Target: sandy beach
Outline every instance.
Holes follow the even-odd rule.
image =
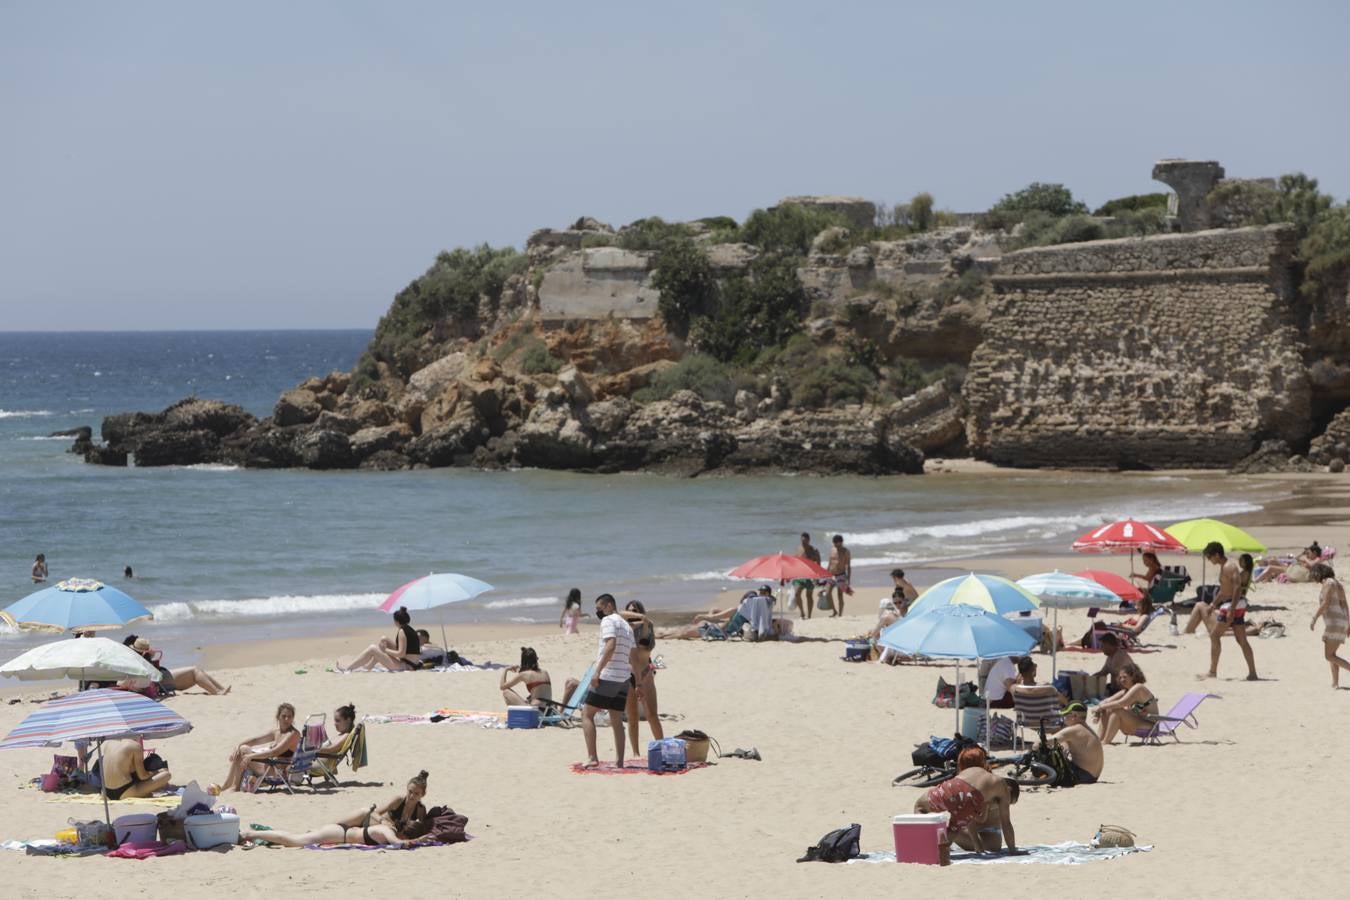
[[[1278,619],[1288,627],[1285,638],[1253,639],[1261,682],[1247,683],[1237,645],[1226,639],[1218,680],[1202,683],[1210,646],[1205,637],[1170,637],[1161,623],[1150,632],[1152,652],[1135,655],[1165,709],[1184,692],[1205,689],[1221,696],[1200,707],[1200,730],[1184,730],[1181,745],[1107,748],[1102,782],[1092,787],[1025,791],[1013,814],[1019,845],[1089,840],[1101,823],[1124,825],[1153,851],[1084,867],[1032,865],[934,867],[795,863],[825,831],[860,822],[865,851],[891,848],[890,817],[911,810],[916,790],[891,786],[917,741],[952,731],[953,712],[930,704],[936,680],[952,667],[844,663],[842,641],[872,626],[878,594],[863,590],[849,600],[847,617],[798,623],[801,643],[660,642],[659,702],[669,734],[687,727],[707,731],[726,749],[757,747],[764,761],[732,759],[676,777],[578,775],[568,768],[585,757],[580,729],[498,730],[467,724],[374,724],[369,727],[370,764],[335,791],[228,795],[243,821],[302,831],[400,793],[406,780],[423,767],[430,772],[429,804],[447,804],[468,816],[472,842],[449,847],[371,852],[231,848],[143,862],[90,858],[57,860],[0,852],[12,898],[86,897],[153,887],[159,896],[302,894],[395,889],[404,896],[497,896],[527,890],[560,897],[618,897],[650,892],[683,897],[808,897],[900,891],[1022,897],[1092,893],[1106,885],[1164,896],[1265,896],[1277,889],[1270,873],[1297,868],[1296,894],[1331,893],[1341,881],[1339,836],[1350,821],[1340,797],[1338,749],[1350,722],[1350,690],[1332,691],[1318,631],[1308,631],[1318,589],[1310,584],[1262,584],[1252,594],[1255,620]],[[442,707],[501,711],[497,671],[347,675],[327,670],[384,633],[377,628],[316,638],[210,647],[205,665],[234,690],[222,698],[191,692],[168,701],[195,726],[189,734],[155,743],[179,783],[220,781],[230,745],[268,727],[277,702],[290,701],[302,716],[353,701],[360,715],[428,713]],[[102,807],[25,787],[51,764],[52,749],[0,753],[0,781],[11,794],[0,808],[0,839],[48,838],[71,818],[97,818]],[[451,643],[474,661],[516,662],[521,644],[534,646],[556,685],[583,671],[595,653],[595,625],[570,638],[550,626],[456,626]],[[1350,549],[1350,478],[1301,476],[1320,493],[1304,525],[1285,503],[1241,521],[1276,549],[1300,547],[1312,539]],[[1015,577],[1051,567],[1128,569],[1126,557],[992,557],[971,564]],[[7,733],[46,691],[10,682],[0,712],[0,729]],[[1099,657],[1064,651],[1060,668],[1096,668]],[[1082,633],[1083,613],[1060,613],[1067,635]],[[151,808],[115,802],[113,816]],[[601,757],[611,753],[610,735],[601,730]],[[1184,560],[1198,577],[1199,559]]]

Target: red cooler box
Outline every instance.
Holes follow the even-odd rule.
[[[939,844],[946,841],[949,812],[897,815],[893,817],[893,832],[897,862],[940,865]]]

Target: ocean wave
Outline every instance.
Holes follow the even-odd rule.
[[[705,581],[726,580],[730,579],[726,571],[704,571],[699,573],[683,574],[676,576],[678,580],[685,581]]]
[[[483,605],[485,609],[506,609],[522,607],[535,607],[561,605],[562,600],[556,597],[524,597],[489,601]]]
[[[537,623],[537,620],[529,617],[521,617],[512,617],[508,620],[513,623],[532,624]]]
[[[971,537],[999,532],[1017,530],[1049,530],[1053,533],[1073,527],[1085,527],[1100,523],[1100,515],[1079,514],[1040,517],[1034,516],[1014,516],[904,528],[886,529],[872,532],[844,533],[846,543],[861,547],[880,546],[899,544],[921,537]]]
[[[54,415],[51,410],[10,410],[0,409],[0,419],[11,418],[20,418],[43,417]]]
[[[189,470],[219,472],[239,471],[240,466],[220,463],[200,463],[180,467]]]
[[[74,437],[67,435],[44,435],[42,436],[20,436],[17,440],[28,441],[72,441]]]
[[[361,610],[373,610],[387,596],[383,594],[345,594],[341,595],[287,595],[231,600],[177,601],[154,606],[152,610],[156,622],[173,622],[197,619],[216,619],[258,617]]]

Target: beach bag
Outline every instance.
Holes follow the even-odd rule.
[[[1077,781],[1070,758],[1063,749],[1056,745],[1047,748],[1041,756],[1044,763],[1051,766],[1055,771],[1055,778],[1051,786],[1058,787],[1072,787],[1076,785]]]
[[[467,841],[466,827],[468,820],[466,816],[457,813],[449,807],[438,806],[430,809],[425,818],[417,821],[409,828],[407,833],[409,838],[428,838],[440,844],[453,844]]]
[[[1014,731],[1014,723],[1012,719],[995,712],[992,716],[992,727],[988,742],[994,746],[1008,746],[1013,743]],[[980,727],[979,736],[981,743],[985,737],[986,725],[982,722]]]
[[[843,862],[861,856],[860,847],[860,839],[861,825],[855,824],[829,832],[816,844],[807,849],[804,856],[796,862],[819,861],[833,863]]]
[[[184,819],[176,818],[172,812],[166,811],[158,813],[156,822],[159,839],[165,843],[185,840],[185,830]]]
[[[704,622],[699,625],[699,633],[702,639],[706,641],[722,641],[727,640],[727,635],[725,631],[715,623],[711,622]]]
[[[53,764],[51,770],[41,778],[41,789],[45,792],[56,792],[76,786],[79,782],[78,775],[78,761],[76,757],[57,754],[53,756]]]
[[[717,756],[721,756],[720,745],[706,733],[695,729],[685,729],[674,737],[686,742],[686,762],[691,763],[703,763],[707,761],[710,746],[716,745]]]
[[[1135,834],[1121,826],[1104,824],[1099,826],[1099,829],[1092,841],[1092,846],[1100,848],[1135,847]]]
[[[833,605],[830,596],[828,587],[825,592],[818,597],[816,601],[816,610],[829,611],[833,610]]]

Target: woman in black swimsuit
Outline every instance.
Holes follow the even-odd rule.
[[[260,840],[277,846],[290,847],[343,843],[400,847],[415,840],[409,837],[413,826],[426,818],[427,810],[421,801],[426,792],[428,773],[424,770],[410,780],[405,794],[395,798],[382,808],[373,805],[367,809],[357,811],[337,822],[306,833],[292,833],[270,830],[242,829],[241,836],[247,840]]]
[[[628,692],[625,714],[627,719],[629,740],[634,756],[642,756],[639,746],[639,701],[645,709],[647,721],[653,738],[658,740],[664,737],[657,709],[657,695],[654,677],[656,671],[651,662],[652,654],[656,640],[654,626],[646,614],[644,605],[640,601],[634,600],[627,603],[624,610],[619,613],[632,626],[635,640],[631,656],[634,689]]]
[[[422,667],[420,638],[410,624],[410,615],[406,607],[401,607],[392,614],[398,629],[394,638],[381,638],[378,644],[371,645],[345,669],[340,663],[334,664],[338,671],[371,671],[377,664],[392,672],[416,670]]]

